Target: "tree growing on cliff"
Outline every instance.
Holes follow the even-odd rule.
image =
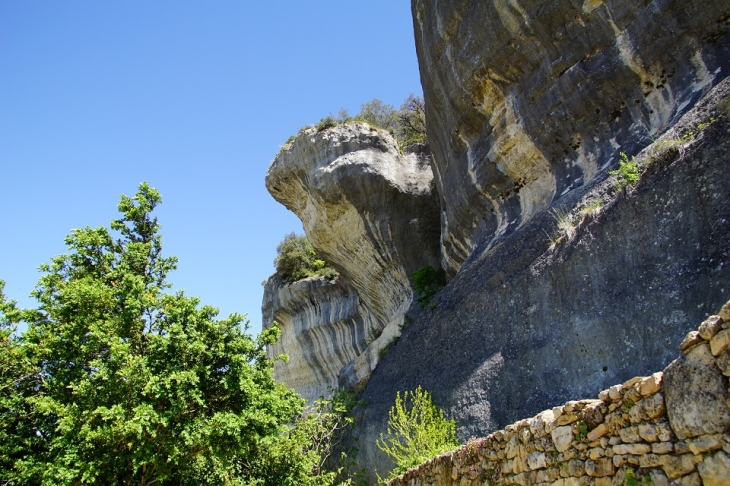
[[[236,314],[218,321],[217,310],[179,292],[172,293],[166,276],[176,267],[177,259],[163,257],[159,225],[152,212],[161,200],[159,193],[145,182],[134,197],[122,196],[119,208],[122,216],[107,227],[75,229],[65,240],[70,251],[41,266],[42,275],[33,294],[39,304],[36,310],[22,310],[6,300],[0,289],[0,484],[129,484],[140,485],[193,484],[302,485],[327,484],[327,477],[313,475],[302,439],[295,438],[293,424],[302,411],[303,399],[272,379],[272,365],[264,348],[277,340],[280,331],[274,326],[254,338],[245,333],[244,317]],[[28,323],[28,331],[19,338],[13,328],[20,322]]]
[[[320,258],[316,251],[305,235],[298,235],[293,232],[285,236],[284,240],[277,245],[277,255],[274,261],[277,272],[284,283],[289,284],[308,277],[321,276],[331,280],[337,278],[338,274],[336,270],[326,264],[324,260]]]
[[[395,402],[389,413],[387,435],[381,435],[375,444],[390,457],[395,466],[389,473],[388,479],[395,478],[408,470],[437,455],[457,448],[459,443],[456,437],[456,421],[445,419],[443,411],[434,404],[430,393],[419,386],[413,391],[407,391],[402,395],[397,391]]]

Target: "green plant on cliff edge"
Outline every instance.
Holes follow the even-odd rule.
[[[440,454],[457,448],[459,443],[456,437],[456,421],[445,419],[443,411],[433,404],[432,394],[418,386],[415,391],[407,391],[402,395],[397,391],[395,402],[389,412],[388,428],[385,437],[381,432],[380,439],[376,441],[376,445],[389,456],[395,465],[388,475],[388,479],[394,478],[427,460]]]
[[[623,189],[627,185],[633,185],[638,181],[639,177],[638,163],[634,157],[629,160],[627,155],[621,151],[620,156],[619,168],[609,172],[610,175],[614,175],[618,177],[616,186],[619,191]]]
[[[284,283],[289,284],[309,277],[320,276],[330,280],[336,279],[339,275],[335,269],[327,265],[325,261],[319,257],[316,251],[306,237],[302,235],[297,235],[293,232],[285,236],[284,240],[277,246],[277,255],[274,261],[277,271]]]

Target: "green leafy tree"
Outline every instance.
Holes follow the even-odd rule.
[[[396,135],[400,145],[403,147],[416,143],[421,143],[427,141],[425,109],[425,104],[422,97],[416,96],[411,93],[401,106],[397,112]]]
[[[0,293],[0,484],[52,484],[165,485],[172,484],[293,485],[323,484],[308,469],[301,441],[294,441],[292,427],[304,403],[293,391],[272,380],[272,362],[264,350],[280,336],[275,325],[254,338],[245,333],[244,317],[236,314],[218,321],[217,310],[179,292],[172,293],[166,279],[178,260],[163,257],[159,223],[151,214],[161,200],[159,193],[144,182],[135,197],[122,196],[119,208],[122,217],[112,222],[111,231],[105,227],[76,229],[65,239],[70,252],[40,267],[43,273],[33,294],[39,303],[36,310],[20,310]],[[13,329],[20,322],[28,323],[28,331],[20,338]]]
[[[407,391],[402,395],[397,391],[395,402],[389,413],[388,429],[385,437],[382,433],[375,444],[390,457],[395,466],[389,473],[388,479],[394,478],[414,467],[437,455],[457,448],[459,443],[456,437],[456,421],[445,419],[443,411],[433,404],[432,395],[427,391],[418,386],[415,391]]]
[[[305,278],[317,276],[321,276],[331,280],[337,278],[338,274],[333,268],[327,265],[325,261],[321,259],[307,238],[296,234],[293,232],[285,236],[284,240],[277,246],[277,256],[274,263],[278,273],[284,283],[292,283]]]
[[[372,100],[361,105],[361,109],[358,115],[355,116],[355,121],[363,121],[374,127],[388,131],[394,134],[396,133],[398,124],[398,116],[397,111],[392,105],[387,104],[374,97]]]

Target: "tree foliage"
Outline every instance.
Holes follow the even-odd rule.
[[[391,105],[387,104],[376,98],[362,105],[360,113],[354,117],[354,121],[363,121],[375,127],[388,131],[395,136],[401,147],[427,141],[424,98],[410,94],[398,110]]]
[[[324,260],[320,258],[316,251],[309,241],[305,236],[296,234],[293,232],[285,236],[284,240],[277,246],[277,255],[274,261],[275,267],[283,282],[289,284],[308,277],[321,276],[331,280],[337,278],[338,274],[334,268],[328,266]]]
[[[121,217],[111,223],[111,230],[103,227],[76,229],[65,240],[70,251],[41,266],[42,275],[33,294],[39,303],[36,310],[20,310],[0,292],[0,483],[15,485],[126,484],[324,485],[328,478],[316,475],[307,459],[307,443],[292,426],[302,411],[303,399],[272,379],[272,365],[264,349],[280,336],[275,325],[254,338],[247,334],[243,316],[236,314],[218,321],[217,310],[179,292],[172,293],[166,279],[178,260],[163,257],[159,223],[151,214],[161,200],[159,193],[144,182],[135,197],[122,196],[119,206]],[[22,338],[13,331],[20,321],[29,325]]]
[[[443,411],[433,404],[432,395],[427,391],[418,386],[415,391],[407,391],[402,395],[397,391],[395,402],[389,413],[388,429],[385,436],[381,433],[380,439],[376,442],[377,446],[389,456],[396,466],[389,472],[388,479],[394,478],[414,467],[437,455],[454,449],[460,445],[456,437],[456,424],[454,420],[446,420]]]

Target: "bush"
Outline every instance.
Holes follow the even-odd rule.
[[[421,268],[413,273],[413,279],[417,297],[416,301],[420,304],[421,308],[425,307],[431,300],[445,285],[445,276],[442,269],[436,270],[432,266],[428,265]]]
[[[412,392],[407,391],[402,395],[398,392],[393,406],[389,412],[388,430],[385,438],[382,433],[376,445],[389,456],[396,466],[389,472],[388,479],[394,478],[414,467],[437,455],[457,448],[459,443],[456,437],[456,421],[445,419],[443,411],[433,404],[432,395],[418,386],[416,390]]]
[[[306,237],[297,235],[293,232],[285,236],[284,240],[277,246],[277,256],[274,261],[276,269],[284,283],[289,284],[308,277],[321,276],[330,280],[336,279],[339,275],[335,269],[327,265],[325,261],[318,257],[316,251]]]
[[[633,156],[630,161],[625,153],[621,152],[620,155],[621,159],[619,165],[619,169],[611,171],[608,174],[618,176],[617,187],[618,190],[622,190],[626,185],[633,185],[638,181],[639,177],[638,164]]]

